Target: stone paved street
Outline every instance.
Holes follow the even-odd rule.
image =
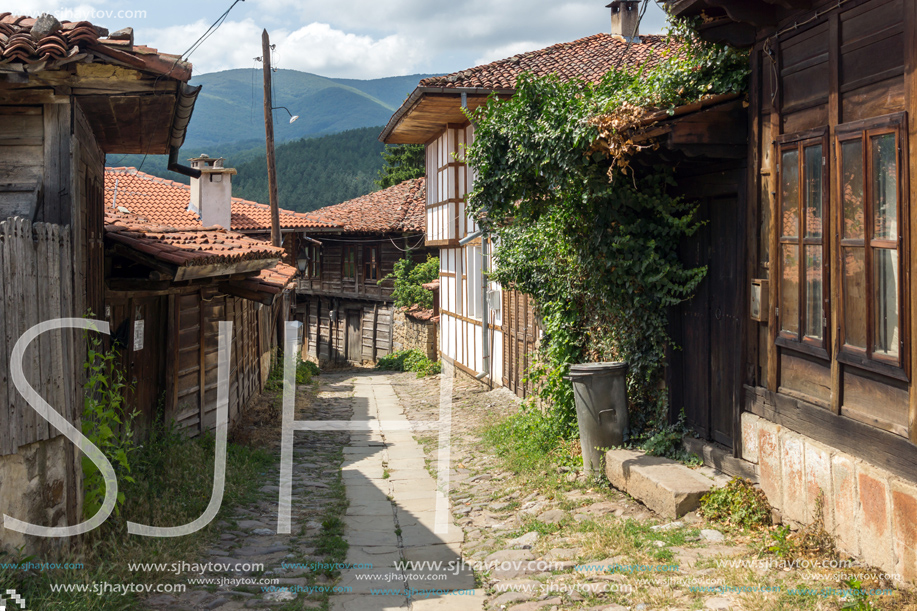
[[[426,609],[469,610],[482,609],[483,592],[448,595],[442,591],[474,591],[474,577],[470,570],[417,568],[415,563],[441,562],[444,567],[455,566],[461,561],[462,529],[452,523],[450,514],[447,533],[435,534],[436,481],[425,468],[425,452],[408,430],[385,430],[386,426],[408,423],[405,412],[390,383],[391,374],[358,374],[354,379],[354,404],[353,421],[376,421],[382,423],[382,432],[352,433],[350,444],[344,451],[343,477],[349,503],[345,520],[345,537],[349,544],[347,563],[358,567],[344,570],[338,585],[351,591],[332,597],[332,610],[354,611],[408,608],[421,611]]]
[[[558,467],[513,472],[482,436],[483,429],[519,409],[518,399],[506,390],[490,391],[469,380],[358,369],[321,374],[317,388],[299,388],[296,419],[380,423],[374,432],[298,432],[295,436],[292,535],[276,535],[278,468],[264,472],[258,501],[238,508],[218,523],[218,539],[199,562],[264,563],[262,571],[209,571],[200,577],[248,582],[194,583],[182,595],[160,594],[147,599],[148,608],[184,611],[253,609],[291,611],[325,607],[333,611],[437,610],[450,611],[560,611],[574,608],[590,611],[837,609],[832,599],[791,595],[792,589],[813,585],[839,587],[838,578],[807,571],[761,568],[759,541],[692,513],[677,521],[664,520],[633,499],[602,482],[587,481],[576,468]],[[441,399],[452,397],[447,532],[436,534],[438,431],[421,424],[439,420]],[[722,563],[737,559],[753,563],[745,567]],[[781,588],[780,592],[757,593],[761,587]],[[670,572],[657,572],[658,567],[673,567]],[[732,591],[715,590],[725,583]]]

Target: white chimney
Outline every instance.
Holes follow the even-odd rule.
[[[630,42],[638,44],[642,42],[639,36],[639,26],[640,0],[615,0],[605,7],[611,9],[611,34],[625,42]]]
[[[232,175],[237,173],[236,169],[223,167],[224,158],[210,158],[206,153],[197,158],[190,159],[191,167],[200,170],[202,174],[200,178],[191,178],[191,196],[189,210],[200,215],[203,227],[209,227],[217,225],[229,230],[231,226]]]

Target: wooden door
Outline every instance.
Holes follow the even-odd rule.
[[[692,299],[682,304],[673,325],[673,337],[682,348],[670,361],[670,376],[671,406],[676,417],[683,408],[688,424],[704,438],[732,447],[736,407],[740,397],[742,349],[743,265],[742,229],[738,202],[735,196],[706,198],[700,205],[699,217],[707,222],[682,248],[682,259],[688,266],[708,266],[707,274]]]
[[[347,311],[346,340],[346,351],[345,358],[350,361],[359,363],[362,359],[361,313],[358,311]]]
[[[134,422],[135,432],[138,439],[143,439],[156,418],[164,418],[157,412],[161,401],[165,405],[164,377],[166,336],[164,332],[168,308],[165,297],[144,297],[140,298],[112,299],[109,303],[111,316],[112,342],[119,355],[119,367],[130,389],[126,395],[128,409],[140,412]]]

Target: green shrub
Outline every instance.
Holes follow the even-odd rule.
[[[713,489],[701,499],[700,513],[708,519],[719,521],[743,528],[757,528],[769,525],[771,521],[771,515],[770,506],[763,491],[744,478],[734,477],[725,487]]]
[[[313,377],[320,375],[321,371],[318,365],[311,361],[300,361],[299,368],[302,368],[308,371],[309,375]]]
[[[414,261],[409,250],[403,258],[394,263],[394,272],[386,276],[379,281],[394,280],[394,289],[392,295],[396,307],[408,307],[416,305],[429,309],[433,307],[433,293],[423,288],[423,284],[431,283],[439,278],[439,259],[429,254],[425,262],[419,264]]]
[[[376,369],[380,370],[397,371],[407,371],[416,372],[418,378],[441,373],[441,363],[438,361],[432,361],[425,356],[420,350],[414,349],[410,350],[401,350],[380,358],[377,362]]]
[[[126,394],[130,388],[125,381],[123,373],[118,368],[119,353],[115,349],[105,350],[98,334],[86,332],[87,356],[83,366],[87,374],[87,380],[84,386],[83,410],[81,424],[83,434],[99,448],[112,465],[117,481],[133,483],[132,472],[133,455],[137,448],[134,438],[133,421],[140,412],[127,410]],[[103,474],[92,460],[84,454],[81,461],[84,478],[84,515],[88,517],[96,514],[103,503],[107,489]],[[115,510],[116,516],[125,500],[124,490],[118,492]]]
[[[272,392],[282,391],[283,387],[284,362],[282,353],[278,353],[278,356],[274,360],[268,379],[265,385],[265,390]],[[309,384],[313,375],[318,375],[320,371],[319,367],[315,364],[309,361],[303,361],[298,353],[296,356],[296,383],[299,385]]]

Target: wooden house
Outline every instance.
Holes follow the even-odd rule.
[[[170,154],[174,165],[199,88],[188,86],[192,67],[180,59],[134,43],[130,28],[110,35],[105,29],[86,22],[62,22],[47,14],[35,19],[0,12],[0,212],[0,273],[4,290],[0,310],[0,451],[0,512],[43,526],[73,525],[81,521],[81,471],[77,449],[31,409],[9,380],[9,354],[22,333],[39,322],[62,317],[83,317],[88,311],[100,316],[104,306],[103,269],[103,162],[107,153]],[[42,333],[26,354],[25,372],[30,384],[69,422],[78,426],[82,408],[85,350],[80,331]],[[30,538],[6,529],[1,544],[7,551],[24,544],[28,550],[46,552],[67,544],[66,540]]]
[[[282,248],[274,248],[264,236],[269,235],[271,209],[267,205],[231,197],[231,179],[236,170],[222,167],[223,160],[202,156],[191,161],[191,167],[203,173],[188,185],[142,173],[132,168],[107,168],[105,172],[106,250],[106,315],[121,346],[122,365],[128,380],[135,385],[130,403],[144,414],[141,422],[175,421],[181,430],[192,436],[215,427],[218,321],[234,321],[230,385],[230,425],[236,422],[247,402],[264,388],[276,348],[282,339],[282,323],[290,319],[296,270]],[[287,244],[294,240],[290,232],[328,225],[282,209],[280,217]]]
[[[448,75],[423,79],[389,121],[379,139],[390,144],[424,144],[426,148],[426,246],[439,248],[441,265],[439,297],[440,331],[440,350],[443,360],[452,363],[456,369],[494,386],[504,385],[523,397],[528,390],[523,380],[540,333],[530,297],[514,291],[506,291],[486,277],[493,244],[466,212],[464,201],[475,179],[464,164],[464,147],[473,141],[474,129],[462,111],[484,105],[491,94],[513,95],[518,75],[528,72],[538,75],[555,74],[564,79],[579,78],[596,82],[621,62],[631,66],[653,65],[667,44],[664,36],[639,36],[630,17],[635,17],[633,2],[612,2],[612,31],[534,51]]]
[[[720,411],[734,413],[732,446],[735,454],[756,465],[763,490],[788,521],[812,522],[822,497],[825,524],[843,550],[908,580],[917,577],[917,441],[917,318],[910,271],[917,262],[917,226],[909,209],[915,189],[911,171],[917,167],[917,7],[915,0],[745,0],[739,1],[678,0],[667,3],[676,16],[703,16],[702,35],[750,50],[752,74],[745,120],[749,129],[746,154],[737,197],[711,209],[712,232],[725,225],[737,233],[724,237],[726,245],[715,257],[735,257],[736,265],[723,261],[717,274],[711,269],[708,297],[685,308],[685,323],[699,315],[709,323],[709,350],[735,358],[729,392],[711,396],[707,404],[688,390],[693,377],[684,376],[685,400],[701,421]],[[697,350],[686,344],[683,359],[700,360]],[[741,307],[722,308],[719,299]],[[698,326],[684,324],[685,335]]]
[[[304,354],[320,362],[372,362],[392,352],[393,336],[393,281],[383,279],[394,271],[395,262],[409,254],[418,262],[425,260],[431,249],[424,246],[425,178],[414,179],[340,204],[318,209],[307,216],[328,226],[309,230],[308,236],[319,242],[302,242],[299,247],[302,275],[297,288],[297,312],[305,326]]]

